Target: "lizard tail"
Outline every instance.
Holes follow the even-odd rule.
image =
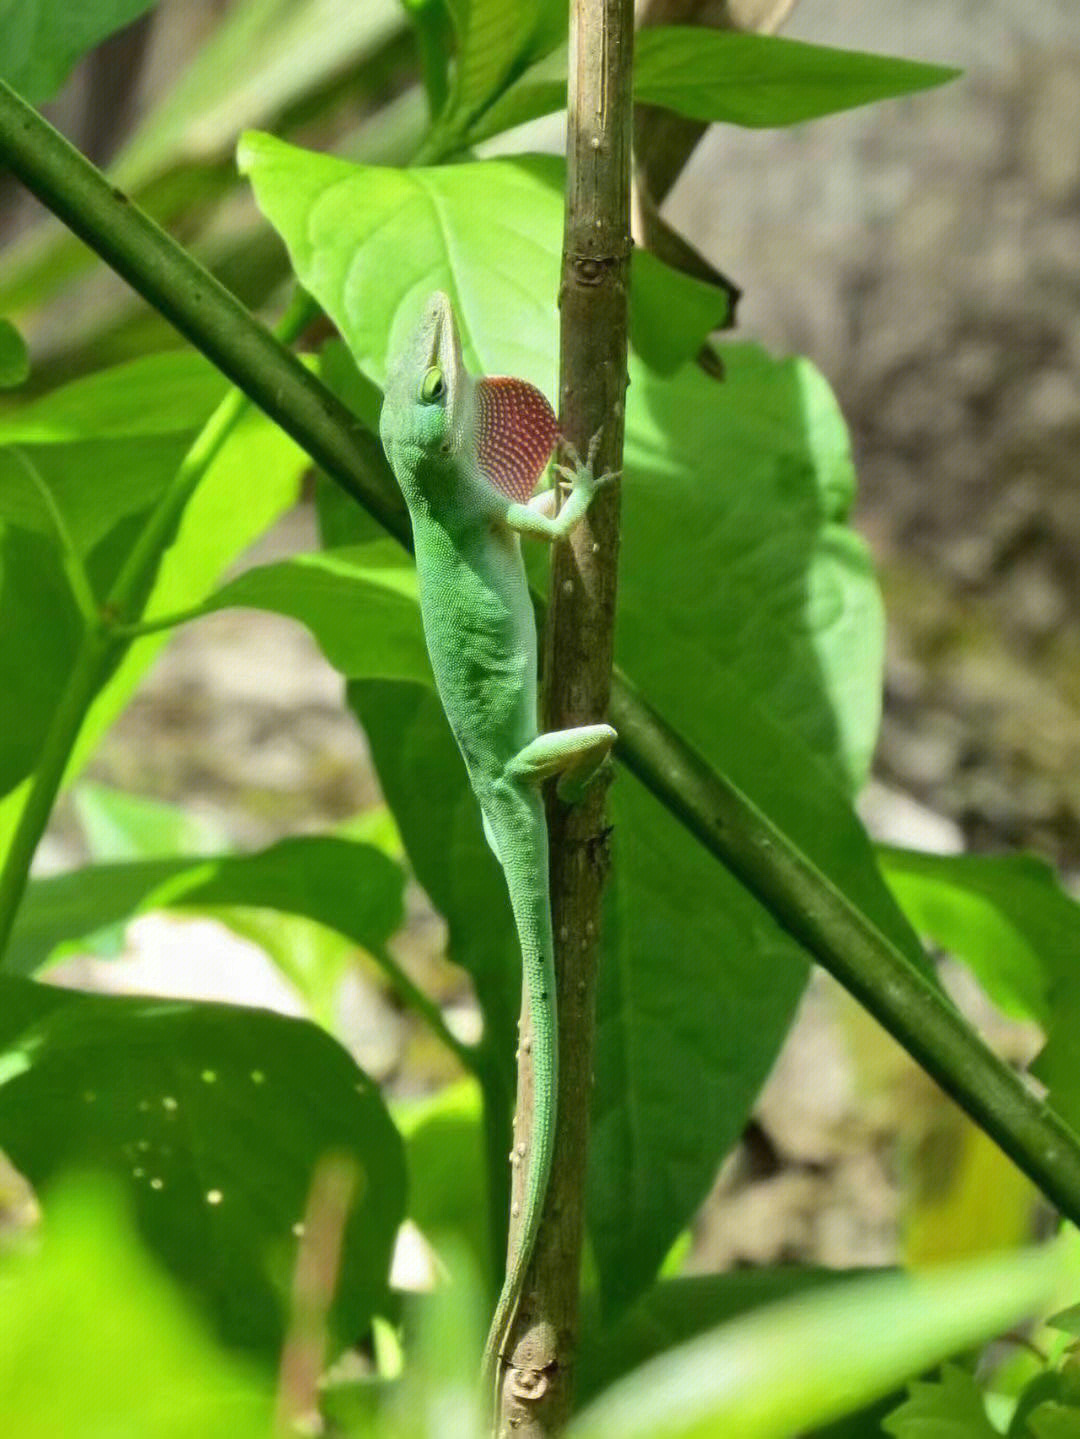
[[[484,826],[506,876],[522,957],[523,985],[529,1001],[529,1033],[521,1035],[521,1042],[530,1045],[533,1071],[532,1121],[526,1142],[517,1141],[511,1162],[527,1162],[522,1216],[508,1258],[506,1273],[485,1346],[482,1367],[483,1391],[498,1404],[507,1342],[516,1316],[536,1242],[551,1169],[555,1135],[557,1092],[557,1024],[553,941],[548,880],[547,834],[542,802],[535,790],[518,791],[508,824],[488,809]]]

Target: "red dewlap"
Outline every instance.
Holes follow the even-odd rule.
[[[525,381],[508,377],[494,377],[478,381],[476,386],[477,456],[480,469],[495,486],[509,498],[520,503],[528,501],[547,463],[558,436],[557,421],[549,403],[541,391]]]

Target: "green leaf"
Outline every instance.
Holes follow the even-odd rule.
[[[477,374],[509,373],[529,380],[548,393],[553,393],[556,297],[562,224],[563,162],[552,157],[536,156],[403,170],[359,165],[292,147],[265,135],[247,134],[240,143],[239,164],[251,180],[259,207],[284,238],[297,276],[339,327],[359,368],[378,384],[384,383],[389,360],[411,332],[431,290],[443,288],[453,297],[468,365]],[[652,255],[634,254],[631,336],[645,361],[665,374],[696,355],[706,335],[729,320],[728,294],[669,267]]]
[[[75,604],[59,550],[43,536],[0,524],[0,794],[5,794],[33,769],[40,752],[44,728],[68,681],[82,628],[82,619]]]
[[[348,1222],[331,1324],[338,1344],[356,1339],[384,1299],[392,1243],[405,1206],[402,1144],[375,1087],[340,1046],[312,1024],[253,1009],[136,997],[86,995],[4,977],[0,991],[0,1145],[37,1188],[73,1166],[101,1169],[125,1185],[143,1236],[168,1267],[197,1293],[227,1341],[275,1355],[283,1337],[288,1285],[313,1172],[324,1156],[341,1153],[353,1159],[357,1168],[356,1203]]]
[[[1052,1017],[1055,991],[1078,976],[1076,957],[1080,946],[1080,906],[1064,891],[1053,869],[1035,856],[934,855],[884,848],[879,852],[887,881],[916,928],[954,956],[968,964],[995,1003],[1007,1013],[1034,1020],[1045,1027]]]
[[[1032,1314],[1052,1297],[1060,1277],[1061,1250],[1054,1246],[968,1265],[940,1267],[921,1275],[894,1274],[868,1277],[763,1307],[650,1362],[604,1393],[568,1427],[568,1439],[617,1434],[627,1439],[701,1439],[718,1434],[738,1435],[740,1439],[785,1439],[851,1412],[953,1353],[982,1342]]]
[[[0,1411],[10,1432],[28,1439],[78,1439],[107,1435],[124,1439],[258,1439],[270,1432],[273,1397],[264,1373],[219,1349],[188,1301],[141,1249],[118,1188],[93,1180],[67,1178],[46,1196],[43,1241],[29,1253],[5,1255],[0,1263]]]
[[[882,628],[880,601],[865,548],[844,526],[854,487],[846,431],[828,386],[806,361],[774,361],[752,345],[723,347],[726,378],[720,385],[692,367],[665,381],[635,366],[628,397],[617,659],[659,709],[707,758],[729,776],[917,963],[919,946],[878,875],[872,849],[844,794],[859,785],[874,743],[879,704]],[[626,777],[611,790],[615,856],[600,982],[589,1218],[606,1306],[629,1303],[648,1283],[667,1249],[706,1195],[721,1159],[738,1135],[784,1038],[807,975],[805,953],[635,780]]]
[[[369,950],[378,952],[402,922],[402,875],[399,867],[374,846],[330,837],[289,838],[255,854],[162,859],[92,866],[61,875],[31,881],[16,922],[5,963],[10,974],[28,975],[42,966],[59,948],[135,914],[162,908],[203,910],[219,906],[242,905],[300,915],[333,928]]]
[[[667,381],[632,364],[628,391],[618,661],[664,715],[724,771],[743,784],[746,779],[727,759],[735,735],[754,727],[727,698],[732,683],[818,754],[844,788],[854,794],[865,777],[879,722],[883,642],[883,610],[869,551],[846,523],[856,488],[848,433],[835,398],[820,372],[805,359],[775,359],[753,344],[720,346],[726,374],[722,384],[689,366]],[[748,780],[747,791],[783,829],[790,807],[776,786],[760,792],[770,764]]]
[[[0,319],[0,389],[12,388],[22,384],[28,377],[30,370],[28,349],[22,337],[13,325],[5,319]]]
[[[85,558],[124,520],[147,509],[166,487],[196,432],[226,391],[220,375],[201,357],[182,352],[140,360],[81,379],[23,407],[0,415],[0,521],[57,538],[58,520],[76,552]]]
[[[1028,1416],[1028,1423],[1036,1439],[1075,1439],[1080,1430],[1080,1408],[1055,1402],[1048,1402],[1040,1405]]]
[[[1076,1304],[1058,1312],[1046,1320],[1047,1325],[1070,1335],[1076,1338],[1080,1338],[1080,1304]]]
[[[456,35],[456,64],[447,105],[439,124],[463,130],[471,117],[490,103],[505,85],[518,60],[527,53],[529,41],[537,27],[536,7],[532,0],[445,0]]]
[[[567,47],[563,45],[524,71],[469,127],[469,139],[474,144],[566,107],[567,91]]]
[[[78,59],[113,32],[122,28],[153,6],[156,0],[84,0],[74,7],[66,0],[0,0],[0,78],[19,92],[34,105],[50,99],[62,85]]]
[[[649,1285],[670,1245],[707,1195],[722,1159],[740,1135],[759,1091],[782,1045],[807,977],[807,960],[753,899],[694,842],[670,815],[627,774],[612,789],[610,816],[614,827],[614,864],[604,909],[587,1212],[605,1314],[619,1311]]]
[[[662,106],[698,120],[759,128],[794,124],[865,104],[933,87],[956,78],[961,72],[953,68],[813,45],[792,40],[703,27],[651,26],[640,29],[635,36],[634,92],[637,102]],[[468,128],[472,144],[566,107],[567,54],[564,47],[529,66]]]
[[[958,77],[959,70],[909,60],[830,48],[778,37],[690,26],[644,27],[635,38],[635,100],[668,108],[692,119],[754,127],[790,125],[865,104],[934,87]]]
[[[164,487],[223,391],[221,376],[199,357],[177,354],[152,357],[72,384],[23,409],[0,417],[0,444],[14,444],[46,478],[47,488],[77,552],[85,553],[91,580],[101,594],[115,577],[140,518],[132,508],[147,504]],[[46,516],[26,506],[26,464],[7,472],[3,467],[11,452],[0,453],[0,794],[34,764],[48,719],[69,675],[80,623],[69,593],[55,531],[45,535]],[[164,551],[146,608],[147,618],[182,612],[201,603],[222,570],[294,502],[308,457],[277,427],[253,410],[244,417],[188,503],[173,543]],[[167,640],[165,633],[134,641],[94,701],[81,730],[67,778],[77,773]],[[16,791],[0,802],[0,853],[13,833],[23,795]],[[3,526],[5,505],[22,505],[20,526]],[[3,474],[16,477],[6,489]]]
[[[416,594],[416,570],[400,547],[387,539],[366,545],[295,555],[286,560],[247,571],[211,596],[203,608],[205,612],[238,606],[264,609],[296,619],[308,627],[329,662],[343,675],[415,680],[432,684],[430,664],[423,637]]]
[[[820,1288],[825,1285],[849,1282],[866,1272],[792,1266],[736,1270],[729,1273],[671,1279],[654,1284],[612,1327],[600,1327],[597,1314],[586,1311],[581,1348],[578,1356],[575,1395],[582,1406],[601,1391],[655,1357],[700,1334],[763,1305]]]
[[[76,383],[0,417],[0,776],[0,795],[9,792],[35,765],[47,723],[67,683],[83,626],[68,578],[73,564],[100,598],[117,573],[135,522],[164,490],[196,432],[223,391],[222,379],[203,360],[176,354],[136,363]]]
[[[270,136],[250,133],[241,138],[238,157],[241,170],[250,178],[259,208],[284,238],[297,277],[335,321],[361,370],[382,385],[390,358],[408,337],[432,289],[445,288],[454,299],[468,364],[476,373],[508,373],[525,378],[550,393],[554,371],[555,309],[562,206],[562,162],[550,156],[405,170],[359,165],[286,145]],[[501,371],[493,366],[496,344]]]
[[[665,264],[648,251],[638,248],[633,253],[631,318],[631,341],[634,348],[652,368],[665,375],[671,375],[689,359],[694,357],[710,333],[731,323],[731,297],[725,290]]]
[[[912,1382],[908,1399],[883,1422],[883,1428],[898,1439],[998,1439],[998,1431],[989,1423],[981,1389],[970,1372],[956,1365],[945,1364],[938,1380]]]

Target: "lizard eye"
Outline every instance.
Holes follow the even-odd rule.
[[[420,388],[420,398],[425,403],[434,403],[443,397],[446,388],[443,373],[439,366],[432,366],[426,372],[422,380]]]

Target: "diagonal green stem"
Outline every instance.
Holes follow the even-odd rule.
[[[300,444],[404,544],[411,539],[407,517],[378,442],[329,390],[257,321],[234,296],[106,178],[7,85],[0,80],[0,165],[7,165],[39,199],[202,352],[243,392]]]
[[[612,717],[620,733],[619,755],[681,823],[744,883],[781,924],[892,1033],[1072,1221],[1080,1224],[1080,1141],[1055,1113],[1031,1093],[894,947],[729,780],[713,771],[617,672],[612,690]],[[0,83],[0,160],[278,423],[403,545],[410,545],[407,517],[376,439],[218,283],[135,206],[116,196],[104,178],[8,87]]]
[[[87,710],[107,670],[111,644],[102,631],[87,628],[84,634],[60,702],[51,717],[44,744],[0,874],[0,963],[6,949],[18,908],[28,880],[31,862],[50,815],[73,747]]]

